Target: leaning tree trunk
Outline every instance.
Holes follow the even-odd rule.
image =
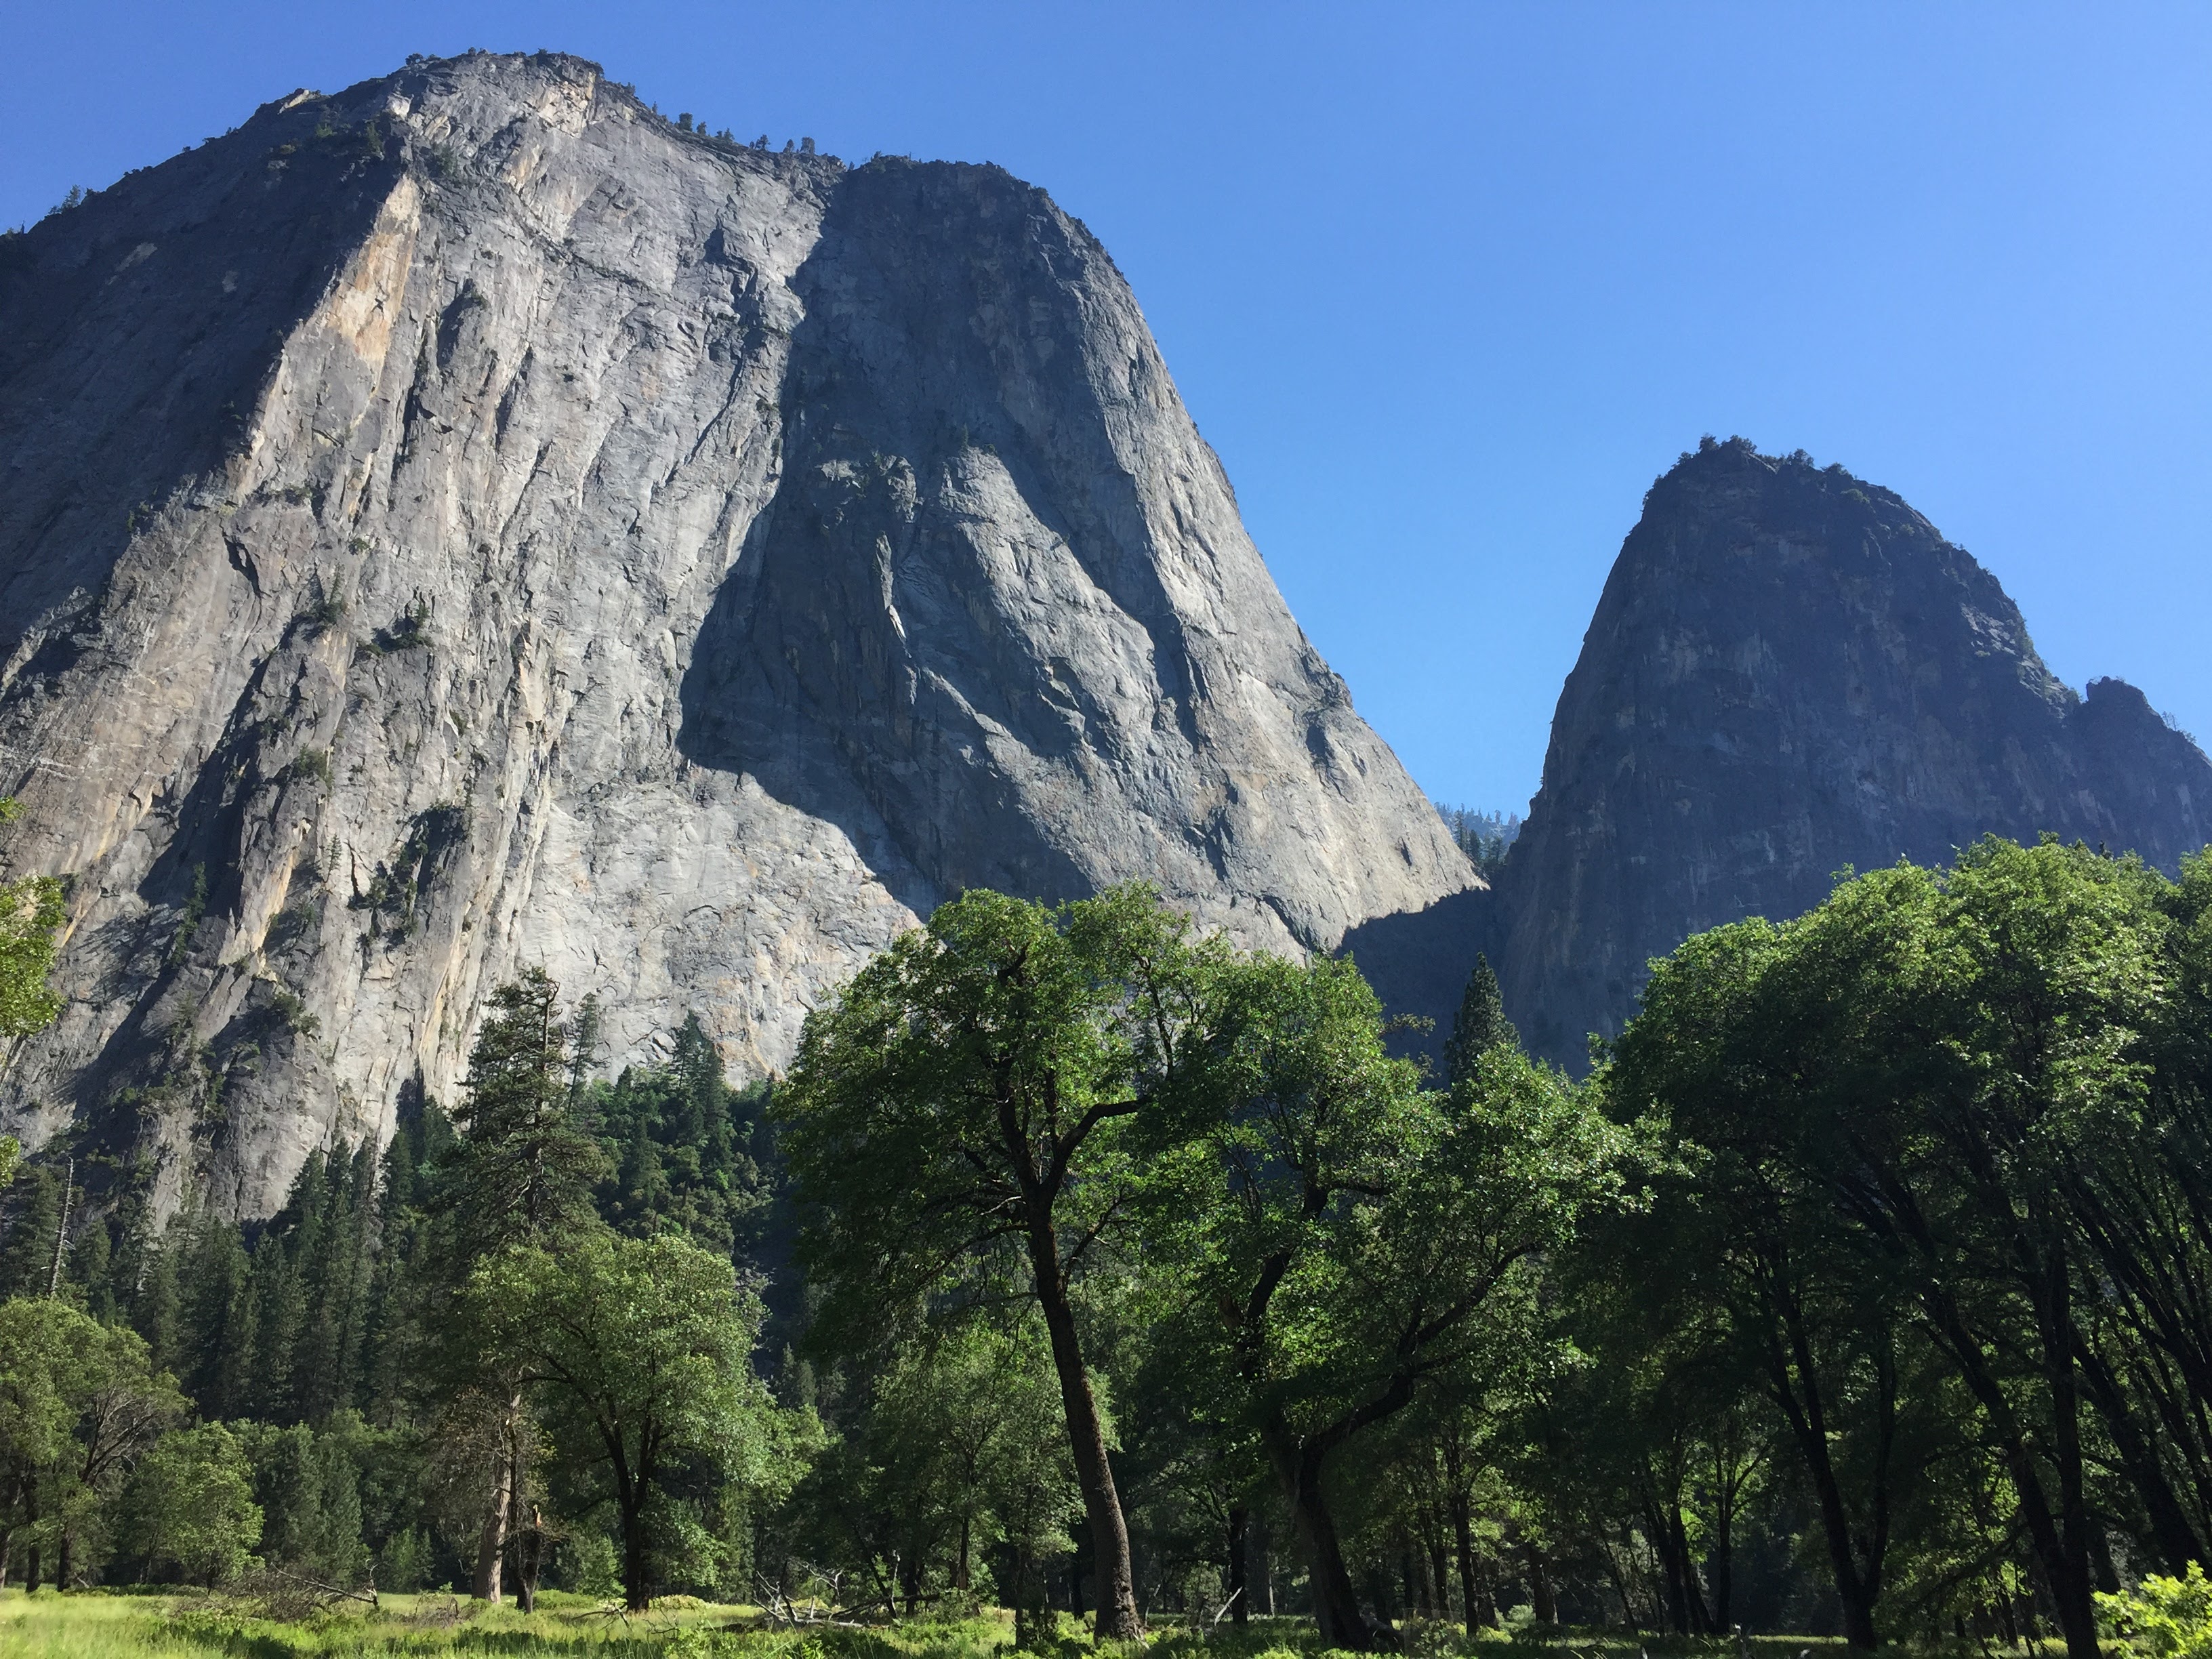
[[[1315,1615],[1323,1647],[1356,1651],[1386,1651],[1395,1645],[1387,1632],[1376,1632],[1361,1614],[1334,1521],[1320,1488],[1321,1458],[1292,1444],[1287,1434],[1279,1431],[1265,1437],[1267,1453],[1290,1507],[1293,1525],[1308,1560]]]
[[[1120,1641],[1139,1640],[1145,1632],[1135,1595],[1128,1534],[1109,1458],[1104,1430],[1079,1345],[1059,1261],[1057,1241],[1048,1218],[1031,1222],[1029,1243],[1036,1293],[1050,1340],[1079,1483],[1083,1495],[1092,1547],[1097,1603],[1094,1627],[1098,1638]]]

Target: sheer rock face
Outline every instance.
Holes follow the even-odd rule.
[[[1650,957],[1667,953],[1691,933],[1754,914],[1784,919],[1817,905],[1842,867],[1942,861],[1985,832],[2031,840],[2043,831],[2135,852],[2167,871],[2212,836],[2212,764],[2123,682],[2094,681],[2085,701],[2051,677],[2034,651],[2021,615],[1994,578],[1893,494],[1832,468],[1762,456],[1739,439],[1688,457],[1656,484],[1614,567],[1556,712],[1540,789],[1495,893],[1482,897],[1509,1012],[1534,1050],[1579,1066],[1589,1031],[1613,1034],[1633,1009]]]
[[[267,1213],[313,1145],[385,1132],[409,1090],[451,1097],[483,996],[525,963],[601,1000],[610,1062],[651,1056],[658,1036],[696,1008],[743,1074],[784,1065],[807,1009],[939,899],[978,883],[1056,898],[1141,875],[1244,945],[1310,950],[1475,884],[1433,813],[1288,615],[1118,273],[1094,240],[1042,194],[990,167],[767,155],[679,131],[577,59],[471,55],[321,98],[303,94],[0,246],[0,781],[27,809],[0,836],[3,870],[73,875],[64,1017],[0,1080],[0,1118],[35,1142],[66,1128],[146,1171],[163,1206],[199,1192],[237,1214]]]

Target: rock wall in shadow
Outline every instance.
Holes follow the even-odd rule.
[[[1142,875],[1255,944],[1327,945],[1371,912],[1366,889],[1447,890],[1468,878],[1412,790],[1288,615],[1239,524],[1219,465],[1184,415],[1125,285],[1095,241],[1039,191],[994,168],[887,161],[855,170],[842,181],[793,289],[805,313],[793,333],[781,398],[782,471],[775,493],[697,638],[684,686],[683,752],[700,763],[744,773],[799,810],[837,822],[865,846],[894,848],[915,908],[974,885],[1056,899]],[[1381,834],[1379,850],[1343,835],[1347,816]]]

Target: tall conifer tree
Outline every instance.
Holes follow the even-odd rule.
[[[1501,1043],[1518,1043],[1517,1033],[1504,1014],[1498,980],[1485,954],[1479,953],[1464,991],[1445,1049],[1447,1083],[1455,1086],[1473,1076],[1476,1061],[1491,1048]]]

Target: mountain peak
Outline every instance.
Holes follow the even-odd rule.
[[[1834,871],[1911,860],[1936,864],[1986,832],[2032,839],[2045,831],[2129,850],[2168,870],[2212,833],[2212,764],[2124,683],[2096,681],[2086,702],[2047,671],[2018,610],[1995,577],[1894,493],[1803,454],[1773,457],[1736,438],[1702,443],[1656,483],[1616,562],[1555,714],[1541,787],[1498,887],[1499,969],[1510,1013],[1540,1052],[1576,1063],[1587,1031],[1614,1032],[1633,1009],[1647,963],[1697,930],[1748,915],[1793,916],[1824,897]]]
[[[313,1146],[386,1133],[403,1091],[451,1096],[489,991],[527,963],[600,1000],[611,1061],[647,1057],[695,1010],[742,1076],[786,1065],[806,1011],[938,901],[977,882],[1052,899],[1139,876],[1239,944],[1328,949],[1358,925],[1480,884],[1428,805],[1291,618],[1119,273],[1083,227],[1000,168],[762,149],[660,115],[578,58],[474,53],[269,105],[234,133],[125,180],[0,250],[0,445],[21,483],[0,494],[0,749],[27,811],[0,842],[5,872],[74,874],[64,1018],[9,1069],[0,1107],[33,1142],[66,1131],[226,1210],[265,1214]]]

